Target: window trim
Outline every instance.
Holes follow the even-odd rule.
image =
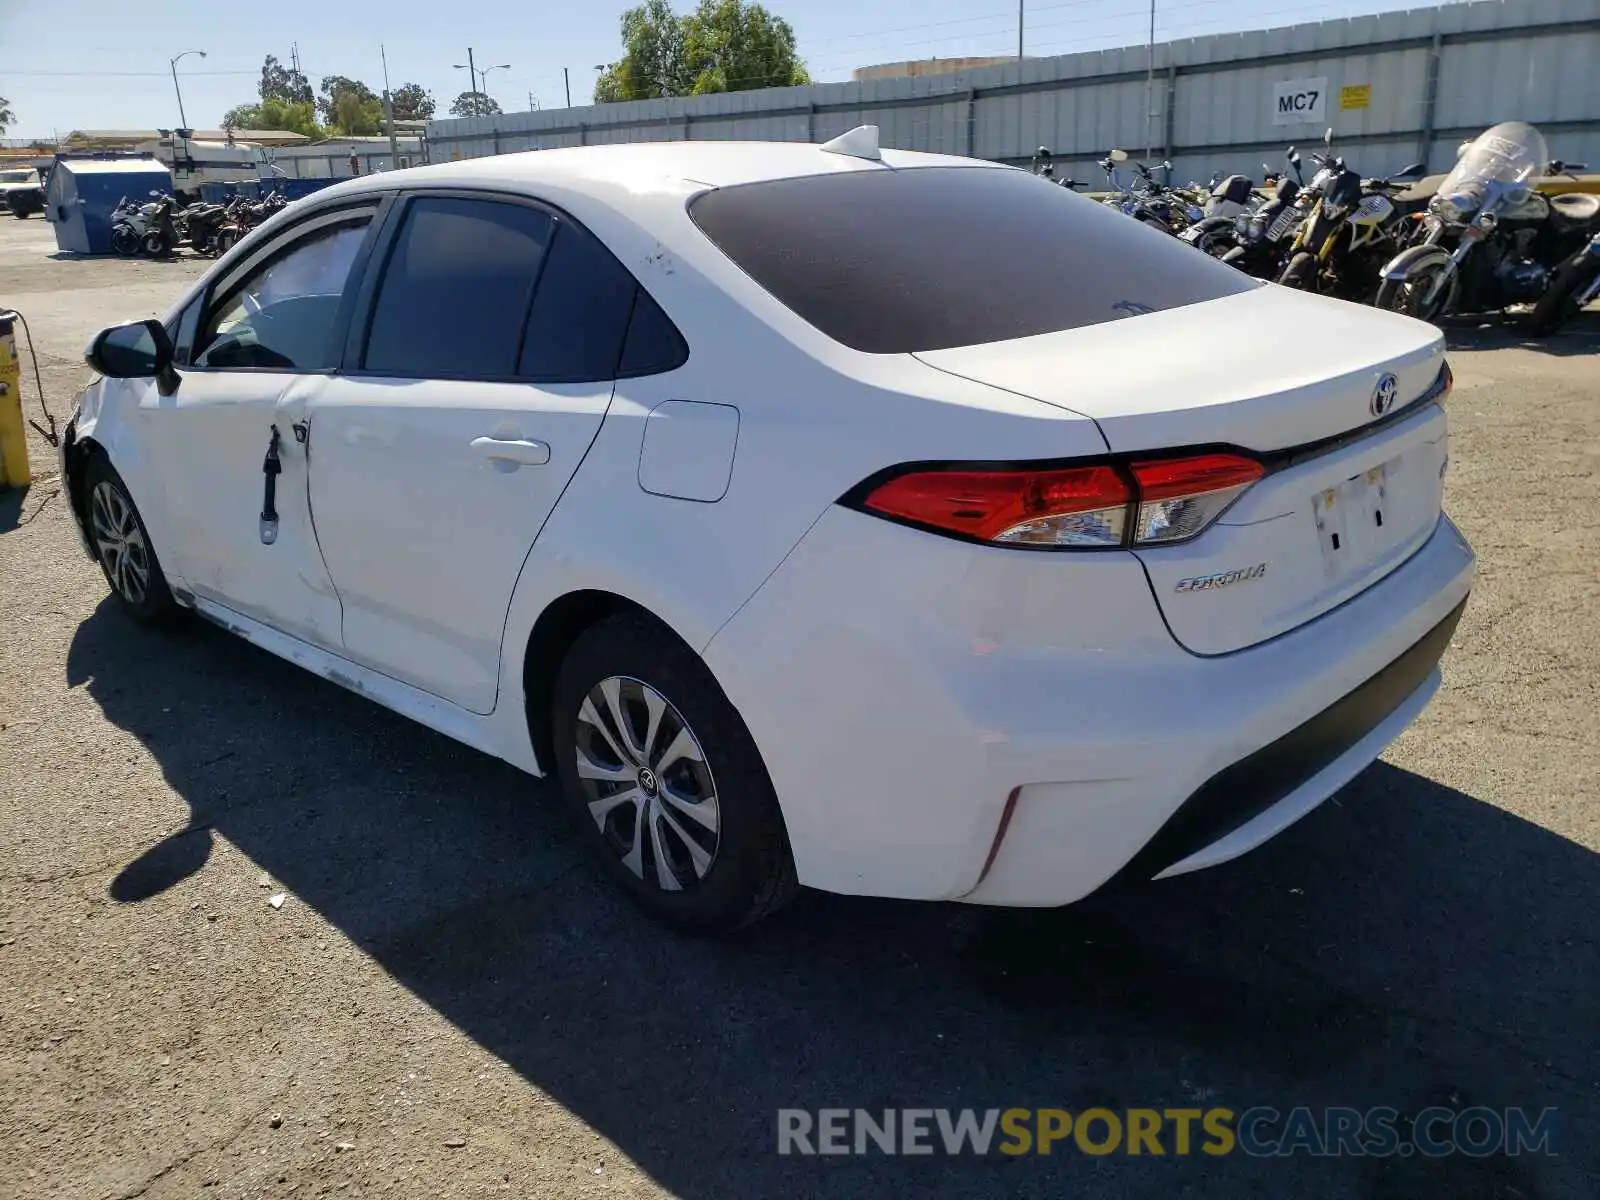
[[[324,230],[366,216],[365,236],[352,262],[335,321],[335,344],[343,340],[337,331],[347,327],[358,287],[351,287],[365,277],[376,234],[391,204],[387,194],[323,206],[264,241],[240,262],[206,286],[194,303],[200,313],[190,329],[183,370],[197,374],[255,374],[281,376],[333,375],[339,373],[339,365],[314,369],[267,367],[223,367],[194,364],[194,345],[199,331],[216,313],[218,306],[231,300],[241,286],[261,267],[291,250],[294,245]]]
[[[569,225],[573,231],[594,241],[634,283],[636,292],[623,335],[623,349],[640,293],[648,294],[676,333],[685,353],[674,371],[689,360],[689,345],[676,321],[609,245],[586,225],[560,206],[526,193],[454,184],[446,186],[410,187],[393,193],[393,202],[382,218],[383,228],[368,260],[377,265],[366,272],[347,323],[340,375],[351,378],[419,380],[520,385],[542,390],[616,383],[619,379],[647,377],[665,372],[621,374],[621,348],[611,378],[577,383],[538,380],[517,373],[498,377],[465,373],[417,375],[413,372],[374,370],[363,365],[378,296],[395,252],[406,215],[414,202],[423,199],[453,199],[488,201],[518,205],[542,213],[554,220],[551,248],[563,224]],[[529,292],[518,335],[517,354],[512,364],[520,363],[529,319],[550,255],[548,247]]]

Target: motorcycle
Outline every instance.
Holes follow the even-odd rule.
[[[1529,316],[1528,323],[1531,332],[1541,336],[1553,333],[1575,316],[1589,303],[1600,297],[1600,231],[1592,239],[1578,250],[1557,270],[1553,279]]]
[[[149,226],[149,215],[146,210],[155,207],[151,205],[141,205],[124,195],[111,213],[112,224],[111,245],[114,252],[123,257],[134,257],[140,252],[144,236]],[[160,195],[157,191],[151,195]]]
[[[178,217],[178,230],[180,241],[186,242],[197,254],[213,257],[217,256],[216,239],[218,233],[229,214],[226,206],[222,204],[196,204],[182,211]]]
[[[1546,196],[1535,190],[1535,179],[1547,169],[1552,173],[1577,172],[1586,164],[1550,161],[1544,138],[1531,124],[1505,121],[1462,146],[1457,163],[1420,216],[1421,240],[1398,254],[1382,269],[1375,305],[1429,321],[1460,312],[1492,312],[1517,303],[1539,301],[1551,287],[1555,268],[1591,239],[1600,220],[1600,197],[1580,194]]]
[[[1332,129],[1324,137],[1325,152],[1313,156],[1321,168],[1311,187],[1316,194],[1288,249],[1289,258],[1278,278],[1279,284],[1362,302],[1371,296],[1377,285],[1380,272],[1402,243],[1405,226],[1393,198],[1411,185],[1403,181],[1423,176],[1426,166],[1418,161],[1385,178],[1364,179],[1332,151]]]
[[[1034,175],[1048,180],[1070,190],[1075,190],[1079,185],[1078,181],[1065,177],[1057,177],[1051,152],[1047,147],[1040,146],[1036,152],[1032,161],[1031,170]]]
[[[1174,234],[1205,215],[1203,210],[1195,204],[1193,198],[1155,179],[1153,169],[1143,162],[1133,161],[1133,168],[1140,181],[1131,188],[1123,187],[1117,177],[1118,166],[1131,160],[1125,151],[1114,149],[1098,164],[1107,177],[1111,195],[1101,202],[1163,232]],[[1159,166],[1170,174],[1171,162],[1164,162]]]
[[[1314,200],[1308,193],[1301,169],[1302,158],[1294,146],[1289,146],[1285,157],[1295,177],[1282,173],[1277,178],[1272,196],[1254,212],[1236,219],[1233,228],[1233,245],[1222,253],[1220,260],[1256,278],[1273,279],[1280,273],[1294,235],[1306,216]],[[1302,196],[1308,197],[1303,207],[1299,203]]]
[[[1266,200],[1265,193],[1257,190],[1249,176],[1235,174],[1225,177],[1213,177],[1202,217],[1191,224],[1178,235],[1179,239],[1214,257],[1220,257],[1234,245],[1239,219],[1247,220],[1253,209]]]
[[[177,210],[177,199],[170,195],[161,196],[154,204],[145,207],[146,228],[140,242],[143,252],[153,258],[163,258],[178,245],[179,237],[174,215]]]

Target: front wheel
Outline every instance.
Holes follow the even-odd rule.
[[[1315,256],[1309,252],[1302,251],[1293,256],[1277,280],[1281,285],[1307,291],[1315,291],[1317,278],[1317,261]]]
[[[1444,257],[1427,261],[1414,267],[1402,278],[1383,278],[1373,301],[1375,307],[1428,321],[1435,320],[1449,310],[1456,290],[1456,277],[1449,273],[1451,264],[1449,258]]]
[[[162,230],[152,230],[145,235],[142,244],[144,252],[152,258],[161,258],[166,256],[172,248],[170,240]]]
[[[239,233],[236,229],[225,228],[217,233],[213,242],[213,257],[220,257],[226,254],[239,239]]]
[[[748,925],[781,907],[797,890],[794,865],[775,792],[750,732],[702,660],[667,630],[643,615],[625,614],[603,620],[576,638],[559,671],[552,696],[554,749],[564,802],[604,869],[641,909],[670,926],[691,933],[727,932]]]
[[[107,581],[122,608],[139,621],[154,623],[172,615],[178,611],[141,517],[122,479],[105,459],[97,456],[88,464],[83,482],[90,542]]]
[[[1600,275],[1600,259],[1593,252],[1564,266],[1558,273],[1527,319],[1528,330],[1537,337],[1554,333],[1581,310],[1580,297]]]
[[[132,257],[138,255],[141,245],[141,239],[138,233],[130,226],[126,224],[119,224],[113,228],[111,242],[113,251],[121,257]]]

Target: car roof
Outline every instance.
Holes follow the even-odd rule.
[[[946,155],[884,149],[878,161],[825,151],[818,144],[789,142],[675,141],[561,148],[494,155],[384,173],[337,185],[340,193],[413,186],[488,185],[515,188],[518,183],[586,190],[620,185],[635,196],[662,193],[680,196],[689,191],[812,175],[929,167],[999,167],[993,162]]]

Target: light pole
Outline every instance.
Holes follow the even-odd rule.
[[[188,55],[196,54],[203,58],[206,57],[206,52],[202,50],[186,50],[169,60],[169,66],[171,71],[180,112],[180,128],[188,129],[176,68],[177,62]]]
[[[1017,57],[1019,61],[1024,57],[1024,32],[1025,0],[1019,0],[1018,7],[1018,46]]]
[[[498,69],[509,69],[512,64],[498,64],[493,66],[486,67],[479,71],[479,78],[482,85],[479,91],[479,99],[478,103],[480,107],[486,107],[489,99],[487,92],[487,76],[490,71]]]

